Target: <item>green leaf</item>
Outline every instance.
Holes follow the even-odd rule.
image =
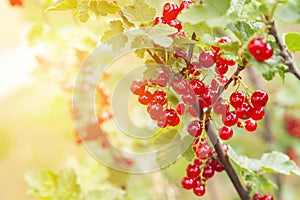
[[[88,21],[89,17],[89,1],[87,0],[81,0],[79,3],[75,13],[75,15],[79,20],[80,22],[84,23]]]
[[[158,78],[159,74],[159,71],[161,71],[161,68],[155,63],[154,63],[150,65],[147,64],[146,66],[147,68],[143,73],[143,77],[147,79],[154,79]]]
[[[231,0],[230,4],[230,8],[228,10],[227,14],[230,15],[232,16],[230,17],[240,17],[242,14],[243,9],[246,2],[246,0]]]
[[[193,33],[194,32],[196,33],[197,37],[200,37],[204,35],[205,34],[212,34],[212,28],[206,23],[208,22],[201,22],[196,24],[184,23],[183,26],[184,32],[189,36],[191,36]]]
[[[150,7],[145,0],[134,0],[132,5],[124,6],[123,11],[124,14],[129,21],[135,23],[146,23],[151,21],[154,20],[154,19],[156,15],[156,10],[154,7]]]
[[[159,24],[153,27],[153,28],[149,30],[148,34],[149,38],[151,38],[156,44],[166,48],[171,46],[173,42],[173,39],[168,35],[171,35],[177,33],[177,29],[168,25],[164,24]]]
[[[178,130],[174,129],[170,129],[170,130],[163,131],[161,134],[160,132],[158,136],[154,138],[154,140],[152,144],[154,149],[159,149],[165,147],[166,145],[170,145],[172,142],[177,141],[180,139],[180,134],[179,136]]]
[[[193,159],[195,158],[195,153],[192,147],[192,145],[190,145],[190,147],[183,153],[183,157],[188,161],[190,162],[194,160]]]
[[[300,51],[300,34],[296,32],[292,32],[285,34],[285,43],[287,47],[287,49],[291,51],[298,52]]]
[[[263,27],[263,23],[252,21],[241,20],[236,22],[233,24],[231,24],[227,27],[243,42],[247,42],[251,36],[252,36],[257,32]]]
[[[300,6],[300,1],[298,0],[288,0],[287,3],[283,4],[280,4],[277,8],[275,13],[275,17],[280,20],[284,22],[293,23],[300,23],[300,12],[299,14]]]
[[[136,50],[135,51],[136,55],[141,58],[144,58],[145,53],[146,49],[144,48],[148,48],[154,45],[153,41],[146,35],[144,34],[139,34],[137,35],[136,35],[131,44],[131,49],[138,49]]]
[[[274,189],[277,189],[277,185],[269,179],[263,175],[261,174],[248,174],[245,176],[245,180],[251,182],[251,186],[253,191],[258,192],[265,191],[263,192],[268,192]]]
[[[75,8],[77,8],[77,4],[78,4],[77,0],[59,0],[57,1],[52,5],[48,8],[47,7],[46,11],[61,10],[77,9]]]
[[[33,172],[25,175],[25,178],[31,188],[28,192],[28,194],[36,198],[41,199],[54,199],[69,200],[67,199],[74,200],[78,200],[80,195],[80,187],[76,181],[77,178],[75,172],[71,169],[66,169],[56,173],[49,171]]]
[[[120,9],[120,7],[112,2],[107,1],[91,0],[89,5],[89,9],[94,12],[97,16],[107,16],[109,14],[113,14],[117,13]]]
[[[124,28],[122,22],[119,20],[115,20],[117,21],[112,21],[109,23],[110,29],[105,32],[101,40],[103,42],[112,45],[114,51],[117,51],[124,47],[128,40],[128,38],[127,36],[123,34]]]
[[[205,1],[203,5],[199,5],[193,6],[190,8],[186,10],[184,10],[182,14],[178,17],[180,21],[184,22],[185,23],[195,24],[213,19],[220,18],[226,14],[230,6],[230,0],[211,0],[209,1]]]

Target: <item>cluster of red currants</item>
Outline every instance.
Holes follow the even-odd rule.
[[[285,128],[290,135],[296,137],[300,138],[300,119],[298,119],[290,115],[287,115],[287,113],[284,117],[285,124]]]
[[[254,197],[253,195],[252,200],[274,200],[273,196],[268,194],[263,195],[263,196],[259,194],[254,194]]]
[[[267,93],[261,90],[256,90],[249,99],[243,91],[237,91],[231,94],[229,99],[230,105],[235,109],[230,111],[228,103],[224,99],[220,99],[213,107],[215,114],[222,114],[222,121],[224,125],[219,131],[219,137],[224,140],[227,140],[232,137],[233,133],[231,126],[237,125],[240,129],[244,127],[247,131],[252,132],[256,130],[257,126],[256,121],[261,120],[265,114],[264,107],[268,101],[268,97]]]
[[[185,0],[181,2],[179,6],[176,3],[172,2],[168,2],[164,4],[162,14],[163,16],[155,18],[154,25],[156,25],[160,23],[164,24],[168,24],[168,25],[177,29],[178,31],[178,35],[180,35],[184,36],[184,32],[182,30],[182,25],[180,21],[176,19],[178,15],[182,10],[187,9],[190,5],[194,5],[194,2],[191,0]]]
[[[197,138],[193,143],[193,149],[196,153],[196,157],[193,162],[187,166],[186,171],[186,176],[182,179],[181,183],[183,188],[187,190],[193,189],[194,194],[198,196],[204,196],[206,189],[207,180],[213,177],[216,172],[222,172],[224,169],[221,163],[216,159],[217,157],[211,146],[205,140]],[[229,148],[225,145],[223,145],[223,149],[226,154]]]

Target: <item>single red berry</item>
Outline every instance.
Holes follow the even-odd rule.
[[[259,200],[274,200],[273,196],[271,195],[265,194],[267,195],[265,195]]]
[[[202,142],[204,143],[200,143],[196,150],[196,152],[195,152],[198,158],[201,159],[205,159],[209,158],[212,152],[212,148],[206,143],[208,142]]]
[[[175,92],[181,95],[183,94],[187,94],[187,93],[189,89],[188,83],[184,80],[179,79],[175,80],[172,83],[172,87]]]
[[[153,120],[159,120],[164,113],[163,114],[163,109],[162,105],[158,104],[149,104],[148,107],[150,109],[148,109],[150,116]]]
[[[172,20],[171,20],[167,22],[169,26],[176,28],[178,31],[179,33],[182,29],[182,25],[180,21],[176,19]]]
[[[253,107],[251,113],[251,118],[257,121],[262,119],[264,116],[265,112],[263,107]]]
[[[233,134],[233,129],[232,131],[231,127],[227,126],[223,126],[219,131],[219,137],[223,140],[227,140],[231,138]]]
[[[221,84],[224,84],[228,82],[228,80],[226,76],[220,76],[219,75],[218,80]]]
[[[258,194],[254,194],[252,198],[252,200],[261,200],[262,196],[261,195],[257,193]]]
[[[218,43],[222,44],[223,43],[228,43],[233,41],[228,37],[224,36],[226,37],[222,37],[217,40]]]
[[[208,68],[214,65],[216,61],[216,57],[214,53],[212,51],[208,50],[209,51],[205,51],[201,52],[200,56],[199,57],[199,63],[200,63],[202,67]]]
[[[178,15],[180,11],[180,9],[176,3],[172,2],[168,2],[164,4],[163,9],[163,17],[168,21],[176,19],[176,18]]]
[[[23,4],[23,0],[9,0],[11,6],[21,6],[22,8]]]
[[[184,115],[185,114],[185,110],[186,104],[183,102],[181,102],[177,104],[176,107],[176,112],[180,115]]]
[[[193,191],[195,195],[199,196],[203,196],[205,194],[206,190],[205,189],[205,185],[201,184],[193,188]]]
[[[202,122],[201,122],[198,120],[193,120],[195,121],[191,121],[188,126],[187,128],[188,132],[191,136],[196,137],[200,136],[202,132]]]
[[[174,54],[174,57],[177,58],[181,58],[186,59],[187,57],[187,53],[182,49],[177,49]]]
[[[215,101],[216,103],[216,101],[218,97],[216,91],[213,90],[209,88],[206,88],[203,92],[202,97],[205,103],[209,105],[213,104]]]
[[[149,79],[149,83],[150,82],[154,85],[158,85],[162,87],[168,86],[167,85],[169,81],[169,78],[167,74],[163,72],[162,72],[160,73],[159,74],[159,75],[157,79],[153,80],[154,79]]]
[[[172,126],[176,126],[180,123],[180,119],[177,114],[175,110],[173,109],[166,109],[165,111],[166,121],[168,125]]]
[[[220,75],[224,75],[228,70],[228,65],[226,64],[217,63],[216,67],[215,68],[215,72]]]
[[[187,176],[191,178],[195,178],[199,176],[200,172],[199,166],[193,163],[191,164],[189,164],[186,169],[187,175]]]
[[[213,105],[213,109],[216,114],[223,115],[225,114],[229,107],[228,103],[224,100],[219,100]]]
[[[202,164],[202,160],[198,158],[195,158],[193,162],[195,164],[199,166],[203,165]]]
[[[252,132],[256,130],[257,126],[257,125],[256,121],[252,119],[249,119],[245,121],[245,126],[244,126],[247,131]]]
[[[130,86],[130,89],[133,94],[138,95],[142,95],[144,93],[147,82],[143,80],[133,80]]]
[[[194,91],[196,95],[200,95],[205,89],[205,85],[201,80],[197,79],[194,79],[190,81],[190,85],[193,90]]]
[[[268,101],[268,95],[265,91],[259,90],[257,90],[252,94],[251,98],[251,102],[253,106],[256,106],[261,107],[265,106]]]
[[[179,6],[181,11],[185,9],[189,8],[189,6],[194,5],[194,2],[191,0],[185,0],[181,2],[180,6]]]
[[[225,115],[222,116],[222,122],[225,124],[223,125],[230,126],[234,126],[238,121],[238,119],[236,113],[233,111],[228,111],[230,110],[226,111]]]
[[[216,161],[214,166],[214,170],[217,172],[221,172],[224,171],[224,167],[223,166],[220,162]]]
[[[152,96],[152,103],[154,104],[156,103],[162,105],[166,104],[167,100],[166,97],[166,93],[164,91],[158,90],[154,92]]]
[[[211,178],[212,176],[213,178],[214,172],[214,168],[213,170],[212,166],[208,165],[205,165],[203,169],[202,176],[207,179]]]
[[[236,113],[238,118],[243,119],[243,120],[248,119],[250,118],[252,113],[251,114],[252,109],[251,105],[249,103],[245,102],[243,104],[236,108]]]
[[[160,24],[163,23],[161,24],[166,24],[167,22],[165,18],[163,17],[156,17],[154,21],[154,25]]]
[[[272,57],[273,53],[273,49],[272,46],[263,39],[258,37],[251,40],[248,45],[248,49],[251,55],[255,58],[260,61],[264,61]]]
[[[193,91],[189,91],[187,94],[183,94],[182,97],[182,101],[187,104],[192,104],[196,103],[197,98],[194,92]]]
[[[194,75],[195,76],[199,76],[201,74],[200,67],[201,69],[201,64],[198,62],[192,62],[189,66],[189,73]]]
[[[194,186],[194,182],[193,178],[188,177],[184,177],[181,182],[183,188],[188,190],[193,188]]]
[[[229,66],[234,66],[235,65],[235,61],[233,60],[227,60],[222,57],[222,54],[218,54],[217,59],[218,61],[217,62],[223,65],[225,65],[225,64]]]
[[[230,104],[235,108],[236,108],[242,105],[245,101],[246,100],[246,96],[244,92],[240,91],[237,91],[233,93],[230,96]]]
[[[138,97],[139,102],[144,105],[146,105],[150,103],[152,99],[152,95],[149,91],[145,91],[143,94]]]
[[[163,128],[167,127],[168,123],[167,125],[166,117],[164,116],[162,117],[158,120],[157,125],[158,127]]]

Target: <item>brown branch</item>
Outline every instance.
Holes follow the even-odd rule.
[[[268,20],[268,25],[270,26],[268,30],[270,35],[273,35],[280,50],[280,55],[282,58],[283,63],[287,65],[288,67],[289,68],[285,71],[288,72],[289,72],[295,75],[296,78],[300,80],[300,73],[295,65],[293,61],[293,59],[290,53],[285,47],[279,36],[276,28],[275,23],[274,21],[270,21],[269,17],[266,17],[267,22]]]

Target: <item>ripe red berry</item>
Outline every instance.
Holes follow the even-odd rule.
[[[256,58],[256,59],[260,61],[264,61],[272,57],[273,53],[273,49],[272,46],[263,39],[258,37],[251,40],[248,45],[248,49],[251,55]]]
[[[224,100],[219,100],[213,105],[213,109],[216,114],[223,115],[225,114],[229,107],[228,103]]]
[[[157,78],[158,79],[154,79],[154,80],[150,78],[149,81],[150,82],[154,85],[158,85],[162,87],[168,86],[167,85],[169,81],[169,78],[167,74],[163,72],[161,72]]]
[[[233,93],[230,96],[230,104],[235,108],[236,108],[242,105],[243,103],[244,101],[245,103],[246,97],[246,96],[244,92],[240,91],[237,91]]]
[[[197,157],[200,159],[205,159],[209,158],[212,152],[212,148],[206,143],[208,142],[202,142],[204,143],[200,143],[196,150],[196,152],[195,152]]]
[[[264,91],[260,90],[256,90],[252,95],[251,98],[251,102],[253,106],[256,106],[261,107],[265,106],[268,100],[268,94]]]
[[[203,91],[202,96],[203,100],[206,104],[210,105],[214,103],[217,99],[217,95],[216,91],[213,90],[209,88],[207,88]]]
[[[181,22],[175,19],[173,20],[171,20],[167,22],[168,25],[177,29],[179,33],[182,29],[182,24],[180,23]]]
[[[165,112],[166,121],[168,125],[172,126],[176,126],[180,123],[180,119],[177,114],[175,110],[173,109],[166,109]]]
[[[130,89],[133,94],[138,95],[142,95],[144,93],[147,82],[143,80],[133,80],[130,86]]]
[[[205,185],[201,184],[193,188],[193,191],[195,195],[199,196],[203,196],[205,194],[206,190],[205,189]]]
[[[187,53],[182,49],[177,49],[174,54],[174,57],[177,58],[181,58],[186,59],[187,57]]]
[[[190,81],[190,85],[193,90],[194,91],[196,95],[200,95],[204,90],[205,89],[205,85],[201,80],[197,79],[194,79]]]
[[[220,75],[224,75],[228,70],[228,65],[227,64],[217,63],[217,64],[215,68],[215,72]]]
[[[198,115],[196,111],[195,110],[193,105],[190,105],[188,109],[188,113],[193,117],[198,117]],[[197,105],[196,104],[196,106],[197,106]]]
[[[175,92],[181,95],[184,94],[186,94],[189,89],[188,83],[184,80],[178,79],[176,81],[175,79],[172,83],[172,87]]]
[[[205,165],[203,169],[202,176],[207,179],[208,179],[212,177],[213,177],[214,173],[214,171],[213,167],[209,165]]]
[[[261,200],[262,196],[261,195],[257,193],[258,194],[254,194],[252,198],[252,200]]]
[[[189,73],[194,75],[195,76],[199,76],[201,74],[200,67],[201,69],[201,64],[198,62],[192,62],[189,67]]]
[[[201,52],[201,53],[199,57],[199,63],[200,63],[202,67],[208,68],[215,64],[216,60],[216,56],[215,55],[212,51],[208,50],[209,51],[205,51]]]
[[[238,118],[242,119],[246,120],[244,119],[248,119],[250,118],[252,113],[251,114],[252,109],[251,105],[249,103],[245,102],[243,104],[236,108],[236,113]]]
[[[218,39],[217,42],[223,44],[224,43],[228,43],[233,41],[228,37],[222,37]]]
[[[159,120],[163,114],[163,109],[162,105],[158,104],[149,104],[148,106],[148,110],[151,118],[154,120]]]
[[[251,118],[257,121],[262,119],[264,116],[265,112],[263,107],[253,107],[251,113]]]
[[[143,94],[138,97],[139,102],[144,105],[146,105],[150,103],[152,99],[152,95],[149,91],[145,91]]]
[[[196,103],[197,98],[194,92],[190,91],[186,94],[183,94],[182,97],[183,102],[187,104],[192,104]]]
[[[187,175],[187,176],[191,178],[195,178],[199,176],[200,172],[200,170],[199,166],[193,163],[191,164],[189,164],[186,169]]]
[[[227,140],[231,138],[233,134],[233,129],[232,131],[231,127],[227,126],[223,126],[219,131],[219,137],[223,140]]]
[[[249,119],[245,121],[245,126],[244,126],[247,131],[252,132],[256,130],[257,126],[257,125],[256,121],[252,119]]]
[[[180,7],[181,12],[184,8],[185,9],[189,8],[189,6],[194,5],[194,2],[192,0],[185,0],[181,2]]]
[[[202,165],[202,160],[198,158],[195,158],[193,162],[195,164],[199,166]]]
[[[184,115],[185,111],[186,104],[182,102],[181,102],[177,104],[176,107],[176,112],[180,115]]]
[[[152,99],[151,100],[154,105],[156,103],[162,105],[166,104],[167,100],[166,97],[166,93],[164,91],[158,90],[154,92],[152,96]]]
[[[156,17],[154,21],[154,25],[160,24],[161,23],[166,24],[167,22],[165,18],[163,17]]]
[[[273,196],[271,195],[265,194],[267,195],[265,195],[259,200],[274,200]]]
[[[191,136],[196,137],[200,136],[202,132],[202,122],[201,122],[198,120],[193,120],[195,121],[191,121],[188,126],[187,128],[188,132]]]
[[[188,177],[184,177],[181,182],[183,188],[188,190],[193,188],[194,186],[194,182],[193,178]]]
[[[164,4],[163,9],[163,17],[168,21],[176,19],[176,18],[178,15],[180,11],[180,9],[176,3],[172,2],[168,2]]]
[[[23,0],[9,0],[11,6],[21,6],[22,8],[23,4]]]
[[[231,126],[235,125],[238,121],[238,119],[236,113],[233,111],[228,111],[225,113],[226,114],[222,116],[222,120],[223,124],[227,126]]]

